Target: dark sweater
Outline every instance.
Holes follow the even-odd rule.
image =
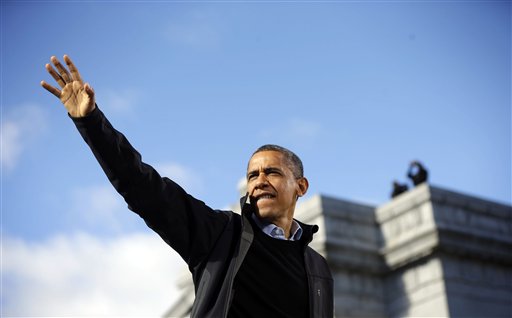
[[[251,224],[254,230],[254,240],[241,267],[235,278],[234,285],[234,294],[231,308],[228,317],[242,317],[246,318],[255,317],[309,317],[308,286],[303,257],[304,249],[304,243],[300,241],[290,241],[275,239],[262,232],[251,219]]]

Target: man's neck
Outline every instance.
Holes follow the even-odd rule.
[[[262,230],[268,235],[275,238],[283,239],[288,240],[292,239],[293,240],[297,240],[301,238],[302,232],[302,228],[295,220],[291,219],[286,229],[280,226],[281,223],[277,222],[271,222],[266,219],[261,219],[257,217],[254,213],[252,216],[254,220],[258,226]]]

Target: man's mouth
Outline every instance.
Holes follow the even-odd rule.
[[[260,194],[254,197],[254,203],[255,203],[261,200],[267,200],[274,199],[276,196],[274,194],[268,193],[262,193],[264,194]]]

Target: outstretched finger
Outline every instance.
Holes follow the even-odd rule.
[[[53,57],[52,55],[51,60],[52,62],[55,66],[59,72],[65,83],[67,83],[71,82],[71,78],[69,73],[67,70],[54,55]]]
[[[48,72],[57,82],[62,89],[66,84],[64,80],[61,75],[57,73],[51,65],[49,63],[45,65],[45,67]]]
[[[71,73],[71,76],[74,81],[77,81],[82,82],[82,80],[80,75],[77,69],[72,61],[69,57],[68,55],[64,55],[64,60],[66,63]]]
[[[58,98],[60,99],[61,91],[58,89],[50,85],[44,81],[41,81],[41,86],[54,95]]]

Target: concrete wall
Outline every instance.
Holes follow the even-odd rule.
[[[416,261],[408,265],[389,272],[385,277],[385,283],[387,311],[387,317],[445,317],[449,314],[441,260],[437,257],[431,257]]]
[[[512,317],[512,267],[509,265],[489,262],[484,259],[480,259],[457,256],[447,254],[443,256],[443,273],[449,308],[450,317]]]
[[[376,209],[377,220],[382,231],[383,243],[381,254],[389,268],[386,278],[385,292],[388,297],[388,317],[418,316],[483,317],[512,317],[512,207],[423,184],[409,192]]]

